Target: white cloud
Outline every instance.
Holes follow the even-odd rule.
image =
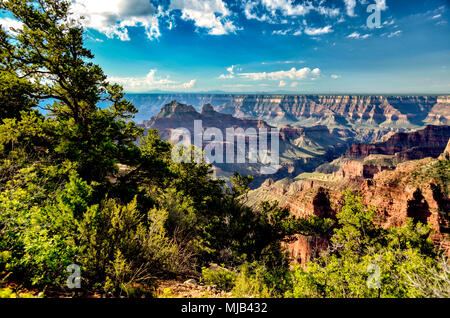
[[[154,39],[160,37],[159,22],[158,15],[153,5],[147,0],[73,0],[72,10],[75,17],[84,17],[81,23],[85,27],[94,29],[104,34],[109,38],[118,38],[123,41],[130,40],[128,32],[129,27],[141,26],[145,28],[146,33],[149,39]]]
[[[14,19],[8,18],[1,18],[0,16],[0,24],[3,30],[9,34],[14,34],[14,32],[10,29],[12,28],[18,30],[22,28],[23,24],[19,21]]]
[[[338,8],[329,8],[321,6],[318,7],[314,9],[320,14],[331,17],[335,17],[339,15],[340,13],[340,9]]]
[[[156,75],[157,71],[156,69],[152,69],[145,77],[109,77],[109,81],[120,84],[124,87],[125,91],[134,93],[145,92],[152,90],[175,90],[190,89],[194,87],[197,81],[194,79],[188,82],[184,83],[172,80],[168,77],[163,78]]]
[[[332,75],[331,76],[332,79],[337,79],[341,77],[341,76],[334,74]]]
[[[284,17],[291,17],[304,16],[313,11],[325,16],[334,17],[338,16],[340,13],[340,8],[330,8],[322,6],[323,0],[316,6],[310,1],[305,1],[301,2],[293,0],[248,0],[244,2],[243,8],[246,18],[250,20],[251,19],[257,20],[263,22],[275,23],[280,22],[280,15],[281,17],[281,23],[289,22]]]
[[[181,87],[185,89],[190,89],[194,87],[197,81],[198,80],[194,79],[186,83],[181,84]]]
[[[279,87],[283,87],[287,86],[287,83],[285,81],[281,80],[279,84]]]
[[[344,0],[346,8],[347,15],[351,17],[354,17],[355,15],[354,11],[355,11],[356,4],[356,0]]]
[[[309,5],[301,4],[294,5],[291,0],[261,0],[261,3],[271,12],[274,17],[277,10],[281,11],[284,15],[291,16],[302,16],[307,14],[314,8],[311,3],[307,4]]]
[[[275,23],[269,15],[265,14],[258,15],[255,11],[259,3],[252,0],[246,0],[248,1],[244,3],[244,8],[243,6],[245,17],[249,20],[256,20],[262,22],[264,22]]]
[[[272,35],[286,35],[292,31],[289,29],[285,30],[274,30],[272,33]]]
[[[236,65],[233,65],[227,68],[227,70],[228,74],[223,74],[219,76],[219,79],[233,79],[235,76]]]
[[[357,39],[366,39],[372,35],[370,34],[361,35],[361,34],[357,32],[354,32],[347,36],[348,38]]]
[[[308,35],[312,36],[326,34],[333,32],[332,27],[330,25],[320,28],[314,28],[306,27],[304,32]]]
[[[441,17],[443,15],[439,14],[438,14],[434,16],[433,15],[432,19],[437,19]]]
[[[355,12],[356,4],[357,4],[356,0],[344,0],[345,5],[346,9],[347,15],[351,17],[355,17],[356,16]],[[375,0],[376,8],[377,10],[382,11],[386,10],[387,8],[386,4],[386,0]],[[360,0],[361,5],[367,5],[371,2],[369,2],[365,0]]]
[[[401,36],[402,32],[401,30],[397,30],[399,31],[392,32],[386,36],[389,38]]]
[[[207,29],[210,35],[222,35],[236,32],[237,28],[228,18],[231,14],[225,3],[221,0],[172,0],[170,7],[171,10],[180,10],[182,14],[181,18],[184,20],[189,20],[193,21],[196,27]]]
[[[293,80],[301,80],[310,78],[311,79],[317,78],[321,74],[321,70],[317,68],[312,70],[307,67],[297,70],[295,67],[287,71],[268,72],[254,73],[244,73],[238,74],[244,78],[254,80],[284,80],[288,79]]]
[[[386,0],[375,0],[376,4],[376,8],[381,11],[383,11],[387,9],[386,2]]]
[[[144,27],[148,38],[151,39],[156,39],[161,36],[160,27],[160,20],[165,17],[168,24],[168,29],[172,29],[174,24],[172,11],[177,10],[181,11],[181,19],[186,20],[193,21],[196,27],[206,29],[210,35],[221,35],[235,32],[237,28],[229,18],[232,14],[223,0],[172,0],[167,10],[162,7],[155,8],[149,0],[73,0],[73,13],[75,18],[84,17],[82,24],[84,27],[94,29],[104,34],[109,38],[117,38],[124,41],[130,41],[128,30],[129,27]]]
[[[290,86],[293,88],[297,87],[298,86],[298,82],[292,82]]]

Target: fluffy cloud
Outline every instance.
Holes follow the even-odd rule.
[[[194,87],[196,83],[195,79],[185,83],[181,83],[176,81],[170,80],[168,77],[164,78],[156,76],[157,70],[153,69],[144,77],[111,77],[108,79],[112,82],[117,83],[124,86],[125,91],[134,93],[145,92],[157,89],[160,90],[171,90],[190,89]]]
[[[10,34],[11,34],[15,33],[10,29],[12,28],[17,30],[22,28],[22,24],[21,22],[14,19],[8,18],[1,18],[0,16],[0,24],[3,30],[6,32]]]
[[[245,15],[247,19],[252,19],[264,22],[276,23],[278,15],[280,14],[284,17],[291,17],[304,16],[313,11],[326,16],[335,17],[340,14],[340,8],[330,8],[322,6],[322,1],[318,6],[314,6],[309,0],[302,3],[299,3],[293,0],[247,0],[243,6]]]
[[[351,17],[355,17],[356,16],[355,12],[356,4],[357,4],[356,0],[344,0],[345,5],[346,9],[347,15]],[[377,10],[382,11],[386,10],[387,8],[386,4],[386,0],[375,0],[376,8]],[[363,5],[369,5],[369,2],[363,0],[358,1]]]
[[[362,35],[361,34],[357,32],[354,32],[349,35],[346,37],[353,39],[366,39],[371,36],[370,34],[366,34]]]
[[[312,70],[306,66],[305,68],[299,69],[293,68],[287,71],[281,71],[266,73],[268,72],[256,73],[244,73],[238,74],[244,78],[254,80],[275,80],[280,81],[288,79],[291,80],[301,80],[311,78],[309,79],[314,79],[320,76],[321,70],[317,68]]]
[[[330,76],[332,77],[330,78],[335,79],[339,79],[341,76],[334,74]]]
[[[356,5],[356,0],[344,0],[346,8],[347,15],[353,17],[355,16],[355,13],[354,13]]]
[[[266,13],[260,14],[259,15],[256,11],[257,6],[258,8],[258,2],[250,0],[247,0],[247,2],[244,2],[243,8],[246,18],[250,20],[256,20],[262,22],[264,22],[275,23],[273,19],[267,14]]]
[[[313,5],[309,2],[307,5],[303,4],[296,4],[295,6],[291,0],[261,0],[261,3],[275,16],[277,10],[281,11],[284,15],[291,16],[302,16],[307,14],[314,9]]]
[[[386,0],[375,0],[376,4],[377,10],[383,11],[387,9],[386,2]]]
[[[160,27],[161,18],[167,18],[170,30],[173,25],[173,11],[178,10],[181,12],[181,19],[188,21],[193,21],[196,27],[206,29],[210,35],[221,35],[235,32],[237,28],[229,18],[232,14],[223,0],[171,0],[169,7],[165,9],[161,6],[156,8],[147,0],[73,0],[73,13],[76,18],[83,16],[83,26],[94,29],[104,34],[110,38],[118,38],[124,41],[130,40],[127,28],[140,26],[145,28],[148,39],[156,39],[161,36]]]
[[[238,29],[228,17],[232,14],[225,4],[222,0],[172,0],[170,6],[170,10],[180,10],[182,14],[181,18],[184,20],[189,20],[193,21],[196,27],[207,29],[210,35],[222,35],[235,32]]]
[[[279,87],[286,87],[287,85],[287,83],[285,81],[281,80],[279,84]]]
[[[128,33],[128,27],[133,27],[140,26],[144,27],[147,35],[149,39],[159,38],[160,34],[158,14],[157,14],[154,6],[147,0],[73,0],[73,11],[74,17],[85,17],[82,21],[83,26],[93,29],[105,34],[109,38],[118,38],[124,41],[130,40]]]
[[[237,68],[236,65],[233,65],[228,68],[227,69],[228,74],[223,74],[219,76],[219,79],[233,79],[235,76],[235,70],[239,71],[240,69],[241,68]]]
[[[320,28],[316,28],[306,27],[304,32],[308,35],[312,36],[326,34],[333,32],[332,27],[330,25]]]

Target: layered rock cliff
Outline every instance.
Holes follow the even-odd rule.
[[[192,105],[199,110],[203,104],[212,104],[215,110],[241,118],[252,118],[264,120],[272,125],[281,126],[288,124],[306,127],[311,126],[324,125],[330,128],[352,128],[361,142],[377,141],[387,133],[420,128],[429,125],[450,125],[450,96],[358,96],[322,95],[243,95],[221,94],[181,94],[167,95],[150,94],[148,95],[128,95],[129,99],[139,108],[138,121],[148,119],[157,114],[162,107],[173,100],[177,100],[181,103]]]
[[[410,160],[419,159],[427,157],[431,157],[436,158],[443,153],[444,150],[450,137],[450,126],[427,126],[426,129],[410,133],[397,133],[391,136],[387,141],[371,144],[353,144],[347,151],[344,156],[348,158],[364,158],[370,155],[394,155],[400,159],[405,160]]]
[[[259,188],[250,192],[248,196],[248,204],[253,206],[262,201],[277,201],[283,206],[289,208],[292,213],[299,217],[308,217],[312,215],[324,215],[323,211],[332,216],[340,210],[342,203],[342,191],[349,189],[360,194],[365,204],[376,207],[376,221],[384,227],[399,226],[403,225],[408,217],[432,226],[433,232],[431,237],[437,247],[444,249],[450,257],[450,140],[448,140],[447,147],[438,159],[428,158],[397,163],[391,156],[372,155],[362,160],[351,160],[342,158],[333,162],[341,167],[339,171],[332,173],[324,173],[304,174],[294,179],[289,178],[276,182],[269,180]],[[309,237],[299,236],[297,241],[288,246],[292,258],[298,262],[304,264],[327,246],[327,237]],[[375,166],[374,161],[380,164]]]
[[[272,177],[277,180],[304,172],[312,172],[320,165],[328,161],[333,160],[343,154],[354,138],[350,131],[335,129],[330,131],[326,126],[300,127],[283,126],[277,129],[279,133],[279,167]],[[249,149],[250,137],[249,132],[259,133],[261,129],[265,129],[269,134],[267,140],[267,147],[271,150],[273,134],[276,128],[259,119],[237,118],[229,114],[218,113],[210,104],[205,104],[199,112],[192,106],[173,101],[163,107],[159,113],[150,120],[143,121],[140,126],[147,129],[157,129],[164,140],[171,140],[173,133],[182,129],[187,129],[190,133],[192,145],[194,142],[195,133],[203,133],[209,128],[218,129],[222,134],[223,139],[215,142],[221,146],[225,154],[229,128],[241,129],[246,143],[245,151]],[[266,176],[260,174],[261,163],[250,163],[248,155],[244,164],[237,163],[237,158],[232,162],[214,163],[218,177],[229,177],[236,171],[244,174],[248,174],[258,177],[254,185],[258,186],[265,180]],[[195,121],[201,121],[201,131],[195,132]],[[203,148],[211,142],[205,141]],[[236,144],[238,136],[236,135],[234,139]],[[233,153],[238,154],[238,149]]]

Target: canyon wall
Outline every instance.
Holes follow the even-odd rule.
[[[387,141],[370,144],[353,144],[347,151],[344,156],[347,158],[364,158],[371,155],[394,155],[401,160],[413,160],[428,157],[438,158],[443,152],[450,137],[450,126],[428,126],[425,130],[420,130],[410,133],[397,133],[391,136]]]
[[[332,95],[248,95],[214,94],[131,94],[126,97],[135,104],[139,111],[136,121],[148,120],[158,113],[163,106],[174,100],[184,104],[192,105],[198,110],[205,104],[211,104],[215,110],[241,118],[252,118],[264,120],[270,124],[278,126],[288,124],[307,126],[326,125],[327,127],[354,128],[368,140],[374,140],[383,136],[385,132],[404,130],[432,125],[450,125],[450,96],[363,96],[354,95],[350,96]],[[383,134],[376,134],[380,129]]]

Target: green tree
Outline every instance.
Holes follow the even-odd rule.
[[[57,139],[53,150],[61,160],[70,160],[78,164],[77,171],[85,180],[107,183],[107,177],[117,171],[117,163],[130,164],[136,163],[139,152],[135,142],[142,133],[130,119],[136,111],[133,105],[125,99],[121,86],[109,84],[101,68],[90,61],[94,56],[83,44],[83,28],[70,17],[70,1],[45,0],[41,1],[29,0],[5,0],[0,3],[0,9],[7,10],[22,23],[22,28],[8,34],[4,32],[0,37],[1,63],[0,67],[1,77],[9,79],[20,74],[20,79],[12,81],[12,85],[18,86],[19,102],[25,102],[24,108],[29,100],[34,104],[38,103],[57,121],[53,133]],[[8,108],[19,110],[15,105],[14,97],[11,104],[7,100]],[[100,109],[101,102],[109,107],[104,109]]]
[[[387,297],[420,297],[421,295],[411,282],[411,277],[420,277],[425,280],[438,265],[436,256],[437,254],[429,237],[431,230],[428,226],[409,219],[404,226],[397,228],[383,229],[374,223],[374,209],[363,205],[360,198],[348,190],[344,193],[345,203],[341,211],[337,216],[339,223],[331,240],[331,247],[314,261],[309,263],[307,269],[297,268],[293,273],[293,289],[285,294],[289,297],[327,297],[336,298]]]

